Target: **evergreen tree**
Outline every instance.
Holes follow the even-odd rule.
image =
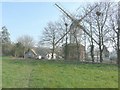
[[[2,40],[2,44],[6,43],[10,43],[10,35],[6,27],[7,26],[3,26],[2,28],[1,35]]]
[[[4,56],[8,55],[12,55],[11,54],[12,47],[10,39],[10,35],[5,25],[4,27],[3,25],[2,30],[0,33],[0,37],[2,45],[2,55],[6,55]]]
[[[15,44],[14,47],[14,56],[17,57],[23,57],[24,55],[24,46],[19,42]]]

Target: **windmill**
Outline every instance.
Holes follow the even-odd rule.
[[[72,24],[70,26],[69,30],[58,40],[55,44],[59,43],[60,39],[61,41],[70,31],[70,43],[74,43],[76,36],[76,28],[80,28],[81,29],[90,37],[98,44],[98,42],[88,33],[80,23],[83,19],[97,7],[97,5],[89,11],[82,17],[79,19],[75,18],[72,14],[69,13],[69,14],[62,8],[57,4],[55,2],[55,6],[61,10],[63,14],[64,14],[71,20]]]
[[[70,43],[72,43],[71,46],[73,44],[74,45],[75,42],[76,44],[76,46],[72,46],[73,47],[70,46],[68,53],[69,51],[69,55],[72,51],[72,55],[69,56],[73,56],[70,58],[75,59],[73,57],[75,56],[76,58],[76,51],[77,53],[77,57],[78,55],[77,59],[80,60],[82,54],[80,53],[84,50],[81,50],[85,47],[83,46],[78,44],[77,38],[77,34],[78,30],[80,30],[81,30],[81,31],[78,32],[80,32],[80,35],[81,35],[82,32],[82,29],[89,37],[91,37],[98,45],[99,43],[98,44],[97,42],[92,36],[92,35],[88,33],[85,29],[80,23],[87,15],[93,11],[93,9],[94,9],[98,6],[97,5],[93,8],[82,17],[79,19],[75,18],[72,14],[69,13],[69,14],[62,8],[57,4],[55,4],[57,7],[58,8],[62,11],[62,13],[66,15],[71,21],[71,24],[69,30],[54,44],[56,44],[61,40],[69,33],[70,33]],[[77,51],[74,50],[77,49]],[[80,36],[78,36],[80,37],[82,37]],[[68,59],[70,59],[69,57]],[[79,48],[80,47],[82,48]]]

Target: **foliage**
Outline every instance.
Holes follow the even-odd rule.
[[[10,42],[10,33],[9,33],[7,28],[5,27],[7,26],[3,26],[2,28],[1,35],[2,40],[2,44]]]
[[[15,44],[14,49],[14,56],[17,57],[23,57],[24,55],[24,46],[19,42]]]
[[[5,27],[7,26],[3,26],[2,29],[2,31],[0,33],[0,38],[2,39],[1,44],[2,42],[2,55],[6,55],[4,56],[8,55],[11,55],[12,47],[12,45],[10,39],[10,35],[7,28]]]
[[[35,47],[34,46],[34,40],[31,36],[27,35],[24,35],[22,36],[17,39],[18,43],[21,43],[25,48],[25,50],[29,50],[27,49]]]
[[[2,55],[5,56],[11,56],[12,54],[13,45],[10,43],[4,43],[6,44],[2,44]]]
[[[18,51],[17,52],[19,55],[20,56],[24,57],[25,53],[28,49],[33,48],[35,44],[33,37],[32,37],[28,35],[24,35],[22,36],[17,39],[18,43],[15,45],[17,46],[15,46]]]

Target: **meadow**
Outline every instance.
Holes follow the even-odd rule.
[[[107,64],[89,64],[72,62],[58,61],[39,60],[25,59],[27,60],[21,59],[16,59],[5,57],[3,57],[2,60],[2,87],[5,88],[118,88],[118,69],[117,65]]]

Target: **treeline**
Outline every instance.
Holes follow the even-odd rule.
[[[33,38],[31,36],[25,35],[18,38],[16,43],[12,42],[10,38],[10,33],[9,33],[7,28],[5,27],[7,26],[3,26],[1,32],[0,31],[0,36],[2,51],[1,49],[2,53],[2,56],[11,56],[20,57],[24,57],[25,50],[26,52],[28,49],[33,47],[34,45]]]

